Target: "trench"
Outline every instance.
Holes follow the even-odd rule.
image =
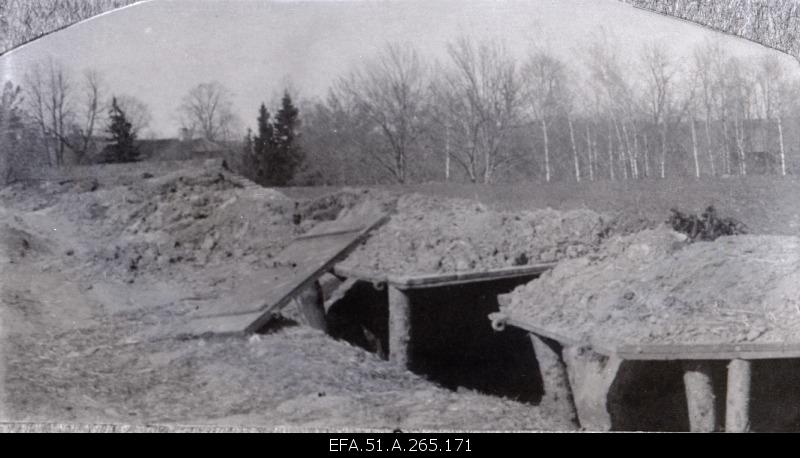
[[[409,292],[412,304],[411,329],[412,352],[410,370],[448,389],[455,390],[462,388],[533,404],[538,404],[543,394],[542,382],[532,345],[527,333],[515,328],[508,328],[502,332],[492,330],[487,315],[498,310],[497,295],[509,292],[516,286],[531,279],[497,280],[496,281],[456,286],[447,286],[413,290]],[[335,338],[342,339],[373,352],[385,354],[388,349],[388,302],[386,289],[376,290],[371,283],[359,282],[336,304],[327,312],[328,332]]]
[[[487,315],[499,309],[497,295],[506,293],[528,280],[512,279],[477,284],[419,289],[410,292],[412,307],[411,329],[412,349],[410,370],[448,389],[456,391],[463,388],[538,406],[543,396],[543,385],[532,344],[527,333],[510,326],[501,332],[492,331]],[[613,431],[689,431],[689,425],[681,361],[624,361],[608,395],[608,405]],[[800,360],[794,359],[754,360],[751,411],[751,430],[756,431],[800,431]],[[369,282],[358,282],[326,315],[328,330],[332,336],[386,357],[388,346],[388,303],[386,290],[376,288]],[[717,412],[717,431],[724,429],[727,361],[711,361]]]

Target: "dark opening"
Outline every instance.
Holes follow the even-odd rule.
[[[502,332],[494,332],[487,315],[498,310],[497,295],[509,292],[516,286],[530,280],[525,278],[456,286],[421,289],[409,291],[412,307],[412,359],[411,370],[447,388],[455,390],[460,387],[531,403],[538,403],[543,395],[542,383],[532,345],[527,333],[515,328],[507,328]],[[339,302],[328,311],[328,324],[331,335],[372,351],[388,353],[388,303],[386,290],[376,290],[370,283],[360,282]]]

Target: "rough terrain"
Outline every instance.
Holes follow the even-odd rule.
[[[545,404],[537,406],[463,390],[449,391],[354,346],[288,320],[266,334],[248,338],[177,339],[174,327],[181,315],[208,304],[256,294],[270,268],[270,257],[320,220],[335,218],[339,210],[371,193],[347,189],[324,199],[288,199],[280,193],[255,187],[223,170],[203,168],[162,174],[140,173],[134,168],[118,176],[18,184],[0,190],[0,314],[5,420],[23,421],[241,424],[272,428],[329,429],[347,428],[368,429],[545,430],[574,428],[562,412]]]
[[[598,247],[610,228],[610,218],[588,210],[576,210],[561,212],[550,209],[530,211],[495,211],[475,201],[460,199],[447,199],[411,193],[399,198],[395,214],[387,224],[380,228],[341,264],[355,271],[371,273],[412,274],[481,271],[499,268],[551,262],[561,259],[578,257],[594,251]]]
[[[800,238],[791,236],[743,235],[721,237],[714,241],[689,243],[685,235],[663,227],[630,235],[612,237],[596,254],[562,263],[532,282],[517,288],[512,294],[510,303],[501,312],[514,319],[543,327],[554,332],[608,348],[618,344],[709,344],[746,342],[763,343],[800,343],[800,288]]]

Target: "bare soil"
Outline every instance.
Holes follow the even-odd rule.
[[[387,362],[370,353],[288,319],[270,333],[249,338],[177,339],[175,331],[182,315],[211,303],[233,303],[256,294],[271,270],[270,259],[294,237],[326,219],[335,218],[338,211],[375,193],[344,189],[326,201],[287,198],[281,193],[255,187],[224,171],[205,168],[142,177],[132,165],[129,180],[78,179],[7,187],[0,191],[0,307],[2,362],[0,393],[5,420],[21,421],[167,423],[204,423],[309,429],[562,430],[575,428],[556,406],[529,404],[482,394],[466,389],[448,390]],[[377,197],[391,205],[393,197]]]
[[[412,274],[478,271],[556,261],[562,259],[582,256],[595,250],[609,230],[610,218],[589,210],[576,210],[561,212],[550,209],[531,211],[495,211],[478,202],[461,199],[446,199],[410,193],[399,198],[395,213],[387,224],[377,230],[341,264],[347,268],[366,273]]]
[[[511,296],[511,303],[501,311],[508,316],[589,343],[608,347],[623,344],[713,344],[746,342],[763,343],[800,343],[797,337],[800,327],[800,239],[792,236],[742,235],[721,237],[715,241],[689,243],[685,235],[663,227],[630,235],[613,237],[596,254],[563,262],[537,279],[516,289]]]

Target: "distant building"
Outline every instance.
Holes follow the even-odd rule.
[[[169,161],[195,159],[202,159],[223,158],[227,152],[226,148],[219,144],[206,139],[179,139],[171,138],[165,139],[141,140],[137,142],[139,149],[141,160],[152,161]]]

